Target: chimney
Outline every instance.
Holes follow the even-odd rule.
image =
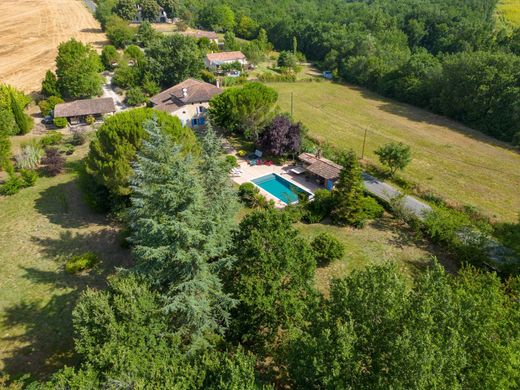
[[[182,91],[184,99],[185,98],[188,96],[188,90],[187,88],[183,88]]]

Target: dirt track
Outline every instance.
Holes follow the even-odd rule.
[[[73,37],[83,42],[91,43],[97,48],[101,47],[106,39],[100,28],[99,24],[89,12],[82,0],[0,0],[0,82],[8,83],[28,93],[39,90],[46,70],[55,68],[54,61],[59,43]]]

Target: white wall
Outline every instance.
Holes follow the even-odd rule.
[[[209,102],[202,102],[204,103],[190,104],[186,105],[180,108],[179,110],[172,112],[172,115],[177,116],[185,126],[192,127],[192,119],[206,116],[205,112],[200,113],[200,107],[203,106],[206,112],[209,107]]]

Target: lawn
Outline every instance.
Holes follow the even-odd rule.
[[[38,379],[62,366],[74,362],[72,335],[71,312],[80,292],[88,287],[103,287],[108,274],[113,272],[116,265],[128,265],[129,254],[118,246],[117,229],[109,225],[105,217],[91,212],[83,202],[74,173],[71,171],[53,178],[40,178],[34,187],[25,189],[11,197],[0,197],[0,262],[2,266],[0,270],[0,371],[15,377],[27,372]],[[62,268],[69,256],[93,250],[102,260],[99,268],[86,274],[74,276],[66,274]],[[81,148],[78,154],[85,153],[86,145]]]
[[[290,111],[291,92],[294,94],[294,116],[308,127],[310,135],[339,148],[352,148],[361,156],[365,129],[367,133],[365,157],[368,161],[377,162],[374,150],[381,145],[393,141],[398,141],[411,145],[414,160],[402,175],[405,179],[420,184],[423,189],[430,189],[453,202],[471,205],[501,221],[516,221],[520,206],[520,154],[493,139],[453,121],[414,107],[383,98],[362,88],[322,81],[323,82],[275,83],[269,85],[279,91],[279,104],[284,111]]]
[[[515,26],[520,26],[520,0],[501,0],[498,5],[498,9],[500,13],[504,15],[504,16],[509,22]]]
[[[355,270],[363,269],[369,264],[379,264],[386,261],[395,262],[400,270],[406,275],[413,277],[424,270],[431,262],[433,257],[438,258],[448,272],[456,272],[458,268],[439,248],[433,246],[412,232],[405,224],[387,214],[382,218],[370,223],[362,229],[357,229],[345,227],[338,227],[326,224],[308,224],[298,223],[296,226],[307,239],[311,240],[320,233],[330,233],[343,243],[346,250],[343,258],[333,262],[327,266],[318,268],[316,274],[316,284],[318,289],[323,292],[327,292],[330,279],[336,277],[342,277]]]

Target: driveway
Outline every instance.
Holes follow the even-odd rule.
[[[103,97],[111,97],[114,101],[116,108],[116,112],[122,111],[128,108],[123,102],[123,100],[121,96],[116,93],[112,85],[112,75],[107,75],[106,77],[105,75],[106,83],[102,85],[103,93]]]

